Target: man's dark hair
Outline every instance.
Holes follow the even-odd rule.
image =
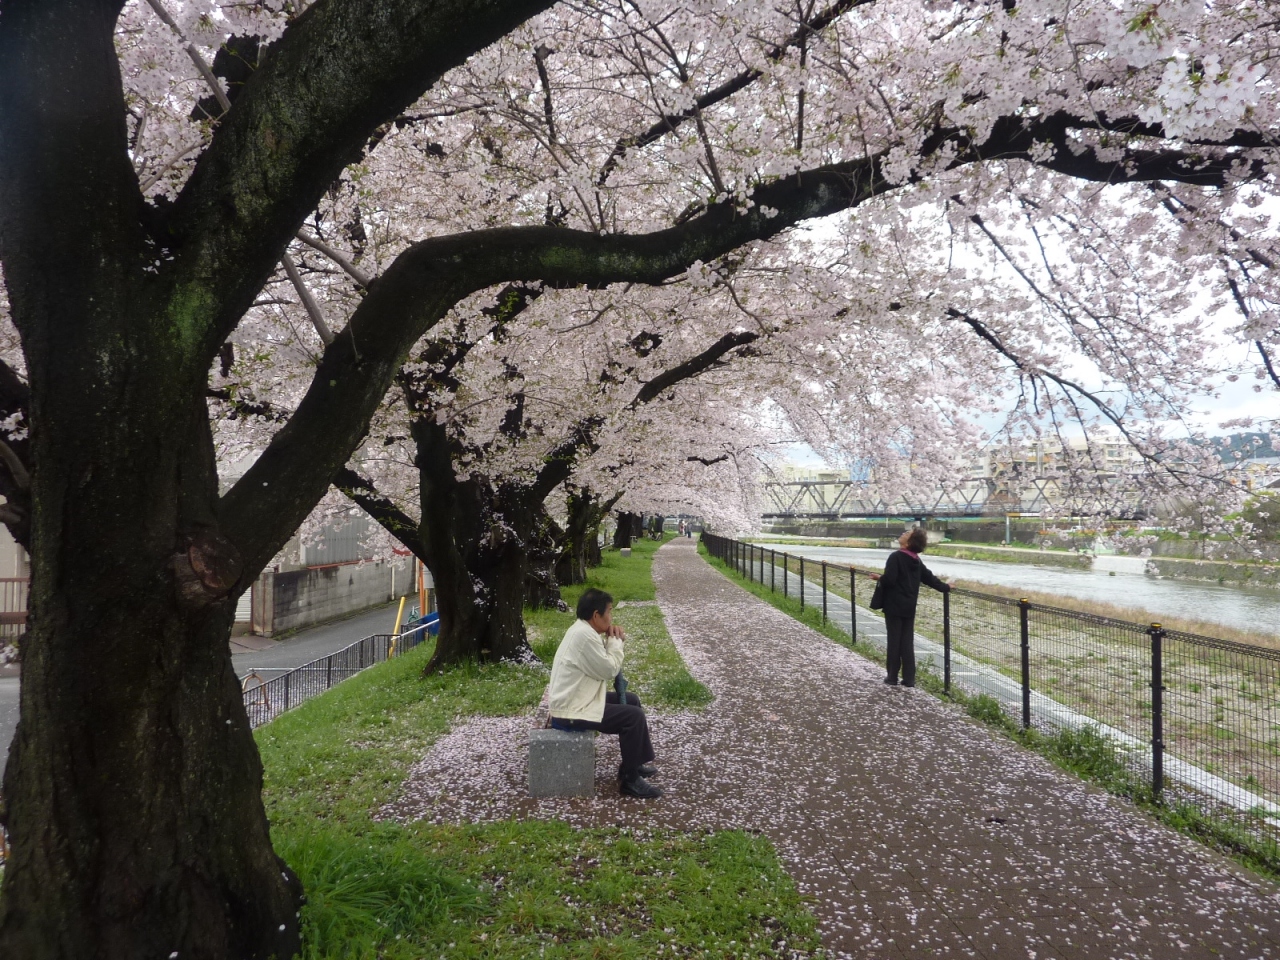
[[[922,552],[927,547],[928,541],[928,536],[924,529],[917,527],[910,531],[907,542],[907,548],[916,553]]]
[[[576,608],[576,615],[579,620],[589,621],[595,613],[604,614],[613,602],[612,596],[606,592],[593,588],[589,588],[581,595]]]

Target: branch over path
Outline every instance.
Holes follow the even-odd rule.
[[[529,718],[488,719],[465,725],[439,742],[408,779],[403,797],[383,812],[390,818],[489,820],[515,816],[563,819],[581,825],[613,824],[678,830],[739,828],[768,834],[803,893],[812,896],[826,945],[836,956],[863,958],[1035,956],[1162,959],[1170,956],[1252,958],[1280,954],[1280,891],[1264,881],[967,719],[922,691],[884,687],[879,667],[819,635],[732,584],[697,557],[690,540],[675,540],[660,551],[653,565],[659,600],[673,638],[693,673],[717,695],[706,714],[652,717],[664,798],[650,803],[621,798],[614,785],[615,739],[599,738],[596,799],[530,800],[523,780]]]

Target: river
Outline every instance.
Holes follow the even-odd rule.
[[[1280,590],[1160,578],[1134,573],[1078,570],[1058,567],[955,559],[925,554],[924,560],[931,571],[945,578],[1017,588],[1040,593],[1056,594],[1148,611],[1151,620],[1175,616],[1280,636]],[[880,570],[891,550],[788,545],[784,547],[766,543],[766,547],[811,559]]]

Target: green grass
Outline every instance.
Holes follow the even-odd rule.
[[[370,669],[256,731],[264,766],[264,795],[276,849],[299,874],[307,894],[303,923],[305,960],[418,960],[422,958],[645,958],[653,956],[763,958],[819,951],[816,924],[766,839],[736,831],[688,834],[672,831],[643,834],[616,828],[576,830],[558,822],[515,822],[454,826],[373,822],[370,814],[397,795],[409,769],[438,737],[470,716],[530,713],[546,685],[545,667],[504,664],[469,665],[422,677],[432,647],[427,644],[397,659]],[[710,694],[687,673],[667,635],[657,607],[622,608],[618,618],[629,633],[627,674],[648,702],[684,708],[708,700]],[[655,544],[626,560],[616,555],[593,580],[620,597],[651,599],[653,582],[644,585]],[[566,614],[529,612],[542,649],[555,650]]]
[[[1280,880],[1280,845],[1262,840],[1232,818],[1207,815],[1203,810],[1182,801],[1157,802],[1149,784],[1136,775],[1126,762],[1124,749],[1094,727],[1043,733],[1033,727],[1024,731],[993,697],[983,694],[972,696],[954,687],[948,692],[930,659],[919,663],[916,685],[941,699],[956,703],[967,715],[1048,758],[1058,766],[1127,799],[1158,820],[1230,856],[1243,865],[1274,880]],[[730,566],[709,555],[700,542],[699,552],[709,564],[751,593],[836,642],[883,666],[885,653],[866,644],[852,642],[848,634],[830,622],[822,622],[821,611],[810,604],[801,609],[798,599],[771,592],[767,586],[745,579]]]

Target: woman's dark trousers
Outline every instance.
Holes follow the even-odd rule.
[[[887,637],[887,680],[897,683],[901,669],[901,682],[908,686],[915,686],[916,666],[914,646],[914,610],[908,617],[886,614],[885,620]]]
[[[624,780],[634,778],[640,766],[655,759],[646,717],[638,696],[630,692],[626,693],[627,704],[620,704],[616,692],[608,691],[603,716],[599,723],[581,720],[557,721],[577,730],[590,729],[619,737],[622,759],[619,775]]]

